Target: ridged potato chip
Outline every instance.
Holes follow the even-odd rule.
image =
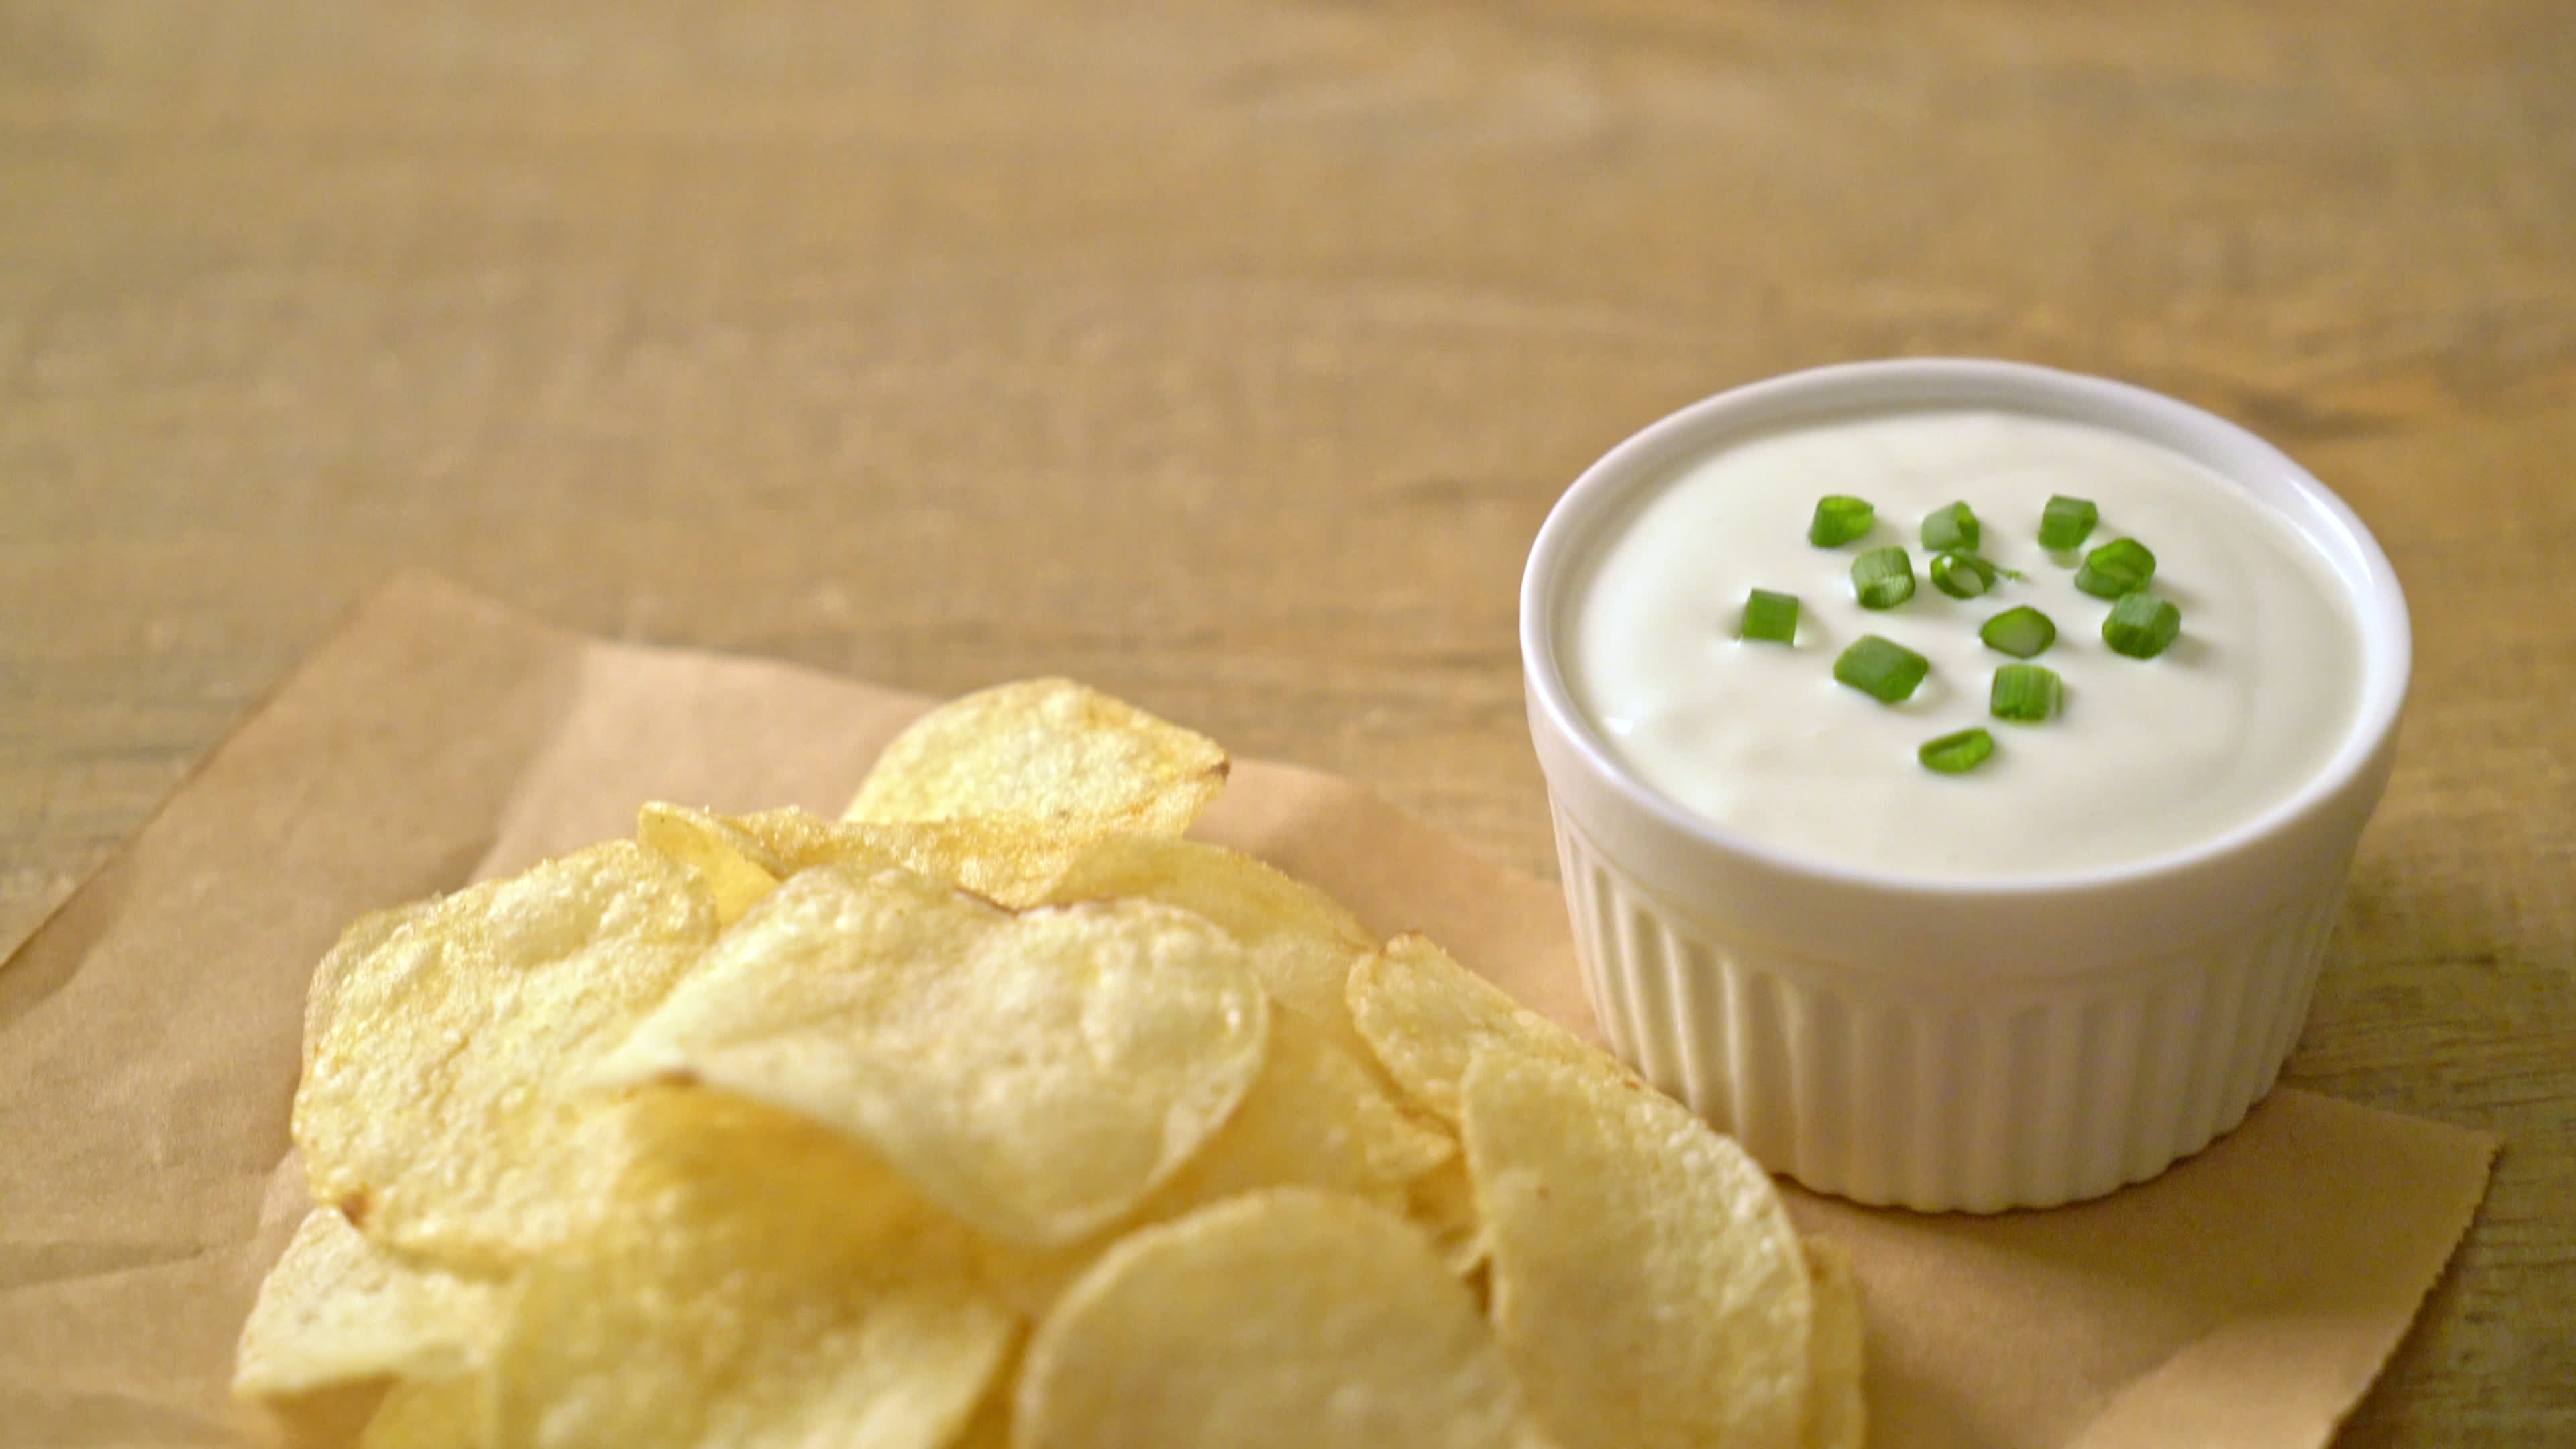
[[[839,1135],[789,1114],[696,1089],[645,1091],[623,1109],[631,1155],[596,1232],[529,1267],[490,1354],[492,1449],[696,1449],[700,1446],[868,1445],[870,1449],[941,1449],[981,1402],[1016,1333],[1013,1317],[977,1290],[966,1236],[877,1160]]]
[[[1348,981],[1353,966],[1376,946],[1376,940],[1350,912],[1328,896],[1243,853],[1212,844],[1162,836],[1121,835],[1098,840],[1074,856],[1043,886],[1040,899],[1050,904],[1125,898],[1151,899],[1205,916],[1236,938],[1271,997],[1323,1029],[1331,1040],[1374,1069],[1377,1060],[1350,1023]]]
[[[1070,1288],[1031,1340],[1018,1388],[1015,1434],[1018,1449],[1344,1449],[1541,1449],[1513,1378],[1472,1299],[1417,1231],[1399,1218],[1348,1198],[1298,1188],[1234,1199],[1124,1238]]]
[[[1231,938],[1198,916],[1148,902],[1098,903],[1011,913],[902,869],[862,876],[840,866],[802,871],[747,916],[596,1075],[605,1084],[679,1075],[807,1116],[875,1149],[932,1201],[995,1236],[1036,1247],[1070,1242],[1125,1214],[1180,1167],[1234,1110],[1261,1070],[1267,1025],[1266,1001]]]
[[[1040,903],[1057,877],[1089,846],[1092,836],[1062,834],[1025,820],[982,817],[934,822],[854,823],[828,821],[792,807],[727,821],[776,856],[789,874],[821,865],[840,864],[865,872],[899,866],[1013,909]]]
[[[337,1206],[368,1236],[455,1267],[501,1273],[577,1228],[587,1201],[581,1154],[564,1150],[589,1109],[572,1090],[575,1074],[639,1023],[695,964],[718,930],[714,899],[696,874],[630,841],[592,847],[531,870],[359,923],[320,967],[308,1006],[305,1072],[294,1101],[293,1128],[315,1202]]]
[[[1866,1416],[1862,1380],[1864,1345],[1862,1309],[1848,1254],[1832,1242],[1809,1237],[1802,1242],[1814,1301],[1810,1340],[1810,1379],[1802,1441],[1806,1449],[1862,1449],[1866,1439]]]
[[[233,1393],[259,1402],[289,1427],[340,1415],[341,1405],[322,1402],[327,1395],[362,1408],[364,1399],[387,1391],[397,1379],[443,1377],[467,1368],[499,1315],[506,1283],[455,1275],[409,1259],[368,1241],[333,1207],[309,1211],[262,1285],[238,1340]]]
[[[959,698],[914,722],[887,747],[844,814],[852,822],[934,821],[993,816],[1044,824],[1056,832],[1102,834],[1118,831],[1179,835],[1221,789],[1228,770],[1227,756],[1214,742],[1069,680],[1039,679],[1005,684]]]
[[[1490,1046],[1475,1053],[1463,1080],[1463,1137],[1480,1209],[1491,1231],[1491,1309],[1495,1327],[1540,1422],[1563,1449],[1796,1449],[1805,1415],[1813,1296],[1800,1243],[1770,1178],[1739,1148],[1668,1097],[1610,1073]]]
[[[1461,1120],[1461,1082],[1474,1053],[1491,1046],[1616,1077],[1627,1075],[1616,1061],[1553,1022],[1526,1009],[1484,979],[1466,970],[1438,945],[1419,935],[1404,935],[1354,966],[1347,985],[1351,1019],[1389,1073],[1423,1106],[1452,1124]]]
[[[648,802],[639,811],[637,838],[646,846],[697,872],[710,889],[721,927],[734,924],[791,873],[790,868],[749,833],[708,812],[662,802]]]

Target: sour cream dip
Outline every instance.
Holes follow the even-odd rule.
[[[1932,881],[2005,881],[2054,877],[2157,859],[2216,838],[2265,814],[2319,775],[2355,730],[2364,691],[2359,616],[2332,569],[2290,525],[2198,462],[2151,442],[2090,424],[2000,410],[1937,407],[1789,423],[1682,462],[1607,529],[1569,595],[1557,637],[1571,696],[1615,756],[1648,785],[1704,819],[1817,864]],[[2149,591],[2180,606],[2182,634],[2160,657],[2140,661],[2112,652],[2100,633],[2111,604],[2074,587],[2081,553],[2120,537],[2145,543],[2158,562]],[[2033,660],[2063,678],[2061,714],[2031,725],[1991,718],[1987,694],[1996,668],[2019,662],[1979,640],[1983,621],[2026,604],[2056,623],[2055,645]],[[1964,501],[1983,525],[1978,553],[2007,572],[1985,596],[1960,601],[1933,587],[1919,526],[1927,513]],[[1931,675],[1906,701],[1891,706],[1834,679],[1836,657],[1864,633],[1891,639],[1930,660]],[[1850,577],[1855,556],[1890,544],[1906,548],[1918,583],[1912,599],[1888,611],[1861,608]],[[1746,597],[1755,588],[1796,595],[1802,607],[1793,646],[1738,638]],[[1812,546],[1807,525],[1821,496],[1856,495],[1876,508],[1870,532],[1838,548]],[[2092,500],[2100,520],[2080,549],[2053,555],[2037,542],[2041,513],[2054,494]],[[1994,735],[1995,755],[1965,775],[1934,774],[1916,758],[1925,741],[1976,726]]]
[[[1529,721],[1586,994],[1613,1049],[1780,1173],[1862,1203],[1984,1212],[2081,1200],[2151,1176],[2235,1125],[2274,1082],[2306,1014],[2364,826],[2390,778],[2411,668],[2412,628],[2396,573],[2360,518],[2297,461],[2227,420],[2129,384],[2003,361],[1929,358],[1850,363],[1755,381],[1682,408],[1616,444],[1572,482],[1534,538],[1519,604]],[[2113,604],[2074,586],[2082,553],[2126,539],[2155,553],[2148,594],[2179,607],[2179,635],[2148,605],[2149,660],[2115,654],[2102,635]],[[2054,620],[2055,644],[2029,661],[2063,679],[2059,712],[2028,725],[1992,718],[1990,684],[2010,658],[1978,637],[1986,619],[2022,606]],[[1921,520],[1962,501],[1978,516],[1979,554],[2019,573],[1969,601],[1931,585]],[[1912,556],[1915,592],[1890,610],[1860,608],[1853,561],[1898,546]],[[1910,696],[1911,659],[1849,675],[1900,704],[1836,680],[1835,661],[1864,633],[1920,655],[1930,671]],[[2056,557],[2037,542],[2048,500],[2060,495],[2096,503],[2100,517],[2080,548]],[[1800,600],[1794,647],[1738,639],[1755,588]],[[1818,499],[1836,494],[1875,506],[1868,533],[1821,549],[1808,538]],[[1936,774],[1917,755],[1926,742],[1981,727],[1994,752],[1962,773]],[[2135,579],[2116,548],[2092,581],[2107,591]]]

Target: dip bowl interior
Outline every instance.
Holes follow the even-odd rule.
[[[1547,784],[1587,991],[1618,1051],[1773,1167],[1816,1189],[1875,1204],[1984,1211],[2076,1201],[2152,1176],[2233,1126],[2272,1083],[2301,1026],[2354,847],[2387,781],[2411,660],[2405,600],[2383,551],[2346,505],[2288,456],[2222,418],[2134,386],[2014,363],[1929,358],[1826,367],[1737,388],[1676,412],[1620,444],[1575,481],[1540,530],[1522,583],[1521,638],[1531,735]],[[1853,869],[1793,854],[1687,811],[1627,767],[1578,704],[1566,668],[1572,604],[1612,532],[1684,463],[1785,425],[1956,407],[2087,423],[2191,458],[2293,529],[2326,567],[2359,631],[2359,701],[2322,767],[2278,803],[2232,828],[2155,857],[2080,872],[1957,880]]]

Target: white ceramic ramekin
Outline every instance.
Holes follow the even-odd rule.
[[[2409,616],[2391,565],[2361,522],[2309,473],[2254,435],[2194,407],[2124,384],[2012,363],[1946,359],[1862,363],[1798,373],[1725,392],[1665,418],[1614,449],[1577,479],[1541,528],[1523,580],[1521,630],[1531,732],[1549,792],[1587,992],[1618,1052],[1769,1165],[1812,1188],[1874,1205],[1989,1211],[2086,1199],[2155,1175],[2232,1127],[2271,1086],[2301,1027],[2357,839],[2387,780],[2410,664]],[[1567,601],[1608,528],[1681,465],[1749,433],[1791,423],[1927,407],[1983,407],[2093,424],[2159,444],[2201,462],[2296,527],[2347,591],[2364,640],[2362,698],[2348,735],[2316,778],[2272,812],[2185,852],[2117,869],[1994,884],[1908,880],[1804,862],[1684,811],[1619,763],[1573,701],[1559,659]]]

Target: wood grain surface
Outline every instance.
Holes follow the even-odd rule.
[[[2419,669],[2404,744],[2290,1079],[2333,1093],[2500,1131],[2508,1141],[2482,1221],[2342,1443],[2359,1446],[2576,1443],[2576,239],[2576,8],[2536,3],[1955,0],[1822,6],[1685,0],[1099,0],[1095,3],[543,0],[0,0],[0,941],[27,930],[351,604],[403,565],[425,565],[554,620],[611,635],[780,656],[928,692],[1045,670],[1077,674],[1257,753],[1356,776],[1520,868],[1553,869],[1521,712],[1514,591],[1527,543],[1561,487],[1625,432],[1721,386],[1824,360],[1927,351],[2006,355],[2121,376],[2214,408],[2287,446],[2346,496],[2383,539],[2412,595]]]

